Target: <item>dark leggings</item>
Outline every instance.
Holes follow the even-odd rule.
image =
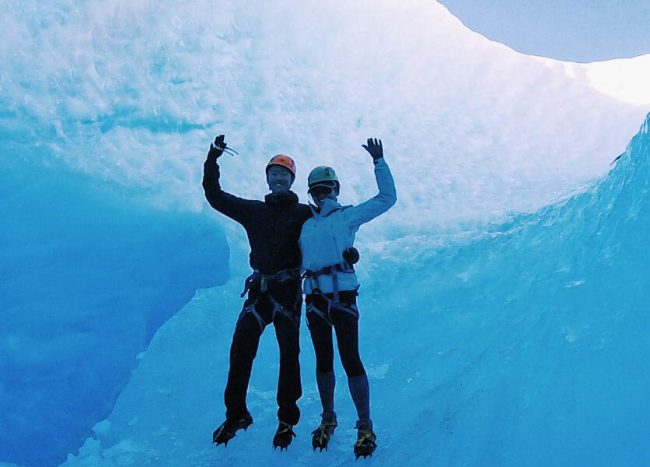
[[[335,330],[340,357],[346,374],[349,378],[365,375],[365,370],[360,358],[358,342],[358,322],[359,316],[356,304],[357,291],[344,291],[339,293],[340,306],[330,307],[333,294],[325,294],[329,301],[320,294],[311,294],[306,296],[307,311],[306,315],[310,332],[316,355],[317,373],[328,373],[333,371],[334,355],[332,333],[332,327]]]

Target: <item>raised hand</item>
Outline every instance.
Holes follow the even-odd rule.
[[[214,141],[210,145],[210,149],[207,157],[216,159],[220,157],[223,153],[227,146],[224,140],[226,135],[221,135],[215,137]]]
[[[383,157],[383,148],[382,143],[380,139],[372,138],[367,138],[367,145],[362,145],[370,154],[375,162]]]

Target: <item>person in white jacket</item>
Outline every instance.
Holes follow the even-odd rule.
[[[317,359],[316,377],[323,410],[321,425],[313,432],[312,444],[314,449],[325,450],[337,424],[334,408],[334,390],[335,384],[332,327],[335,331],[341,360],[348,379],[348,386],[357,411],[358,419],[357,423],[358,437],[354,450],[356,457],[371,455],[377,446],[370,416],[369,388],[368,379],[359,354],[358,337],[358,323],[359,315],[356,300],[359,283],[353,267],[358,259],[358,251],[353,247],[356,234],[360,226],[389,210],[396,203],[396,191],[392,175],[384,158],[381,140],[369,139],[364,147],[372,157],[379,194],[356,206],[343,206],[337,201],[341,185],[333,168],[324,166],[314,168],[308,176],[309,193],[315,203],[312,207],[313,217],[304,223],[300,238],[304,282],[303,290],[306,295],[306,312],[308,324]]]

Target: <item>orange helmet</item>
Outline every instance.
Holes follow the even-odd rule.
[[[280,166],[285,168],[291,172],[293,179],[296,175],[296,168],[294,160],[290,157],[285,155],[280,154],[272,157],[266,167],[266,172],[272,166]]]

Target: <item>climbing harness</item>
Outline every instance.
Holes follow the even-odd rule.
[[[299,280],[301,276],[299,268],[294,268],[279,271],[273,274],[264,274],[256,270],[245,280],[244,289],[241,295],[242,298],[250,291],[255,292],[256,297],[243,307],[241,317],[247,313],[251,313],[258,323],[260,327],[260,331],[263,331],[267,324],[257,310],[256,307],[260,299],[259,295],[266,294],[273,307],[270,322],[273,322],[278,314],[280,314],[286,317],[297,326],[299,325],[299,315],[297,316],[277,301],[272,295],[268,293],[269,285],[271,282],[282,283],[292,280]],[[299,288],[297,293],[301,294]]]
[[[325,311],[321,310],[312,303],[308,304],[306,308],[306,314],[314,313],[331,326],[333,327],[332,312],[337,310],[343,312],[348,313],[357,319],[359,318],[359,314],[357,306],[354,304],[349,305],[341,302],[340,301],[336,302],[323,293],[318,289],[315,289],[312,293],[321,297],[327,304],[327,308]],[[356,292],[357,288],[353,291]]]
[[[338,273],[349,273],[354,272],[354,265],[359,261],[359,254],[357,248],[351,247],[343,251],[343,257],[345,261],[316,270],[307,270],[303,273],[302,278],[311,281],[312,287],[312,293],[321,296],[328,304],[326,311],[322,311],[312,304],[307,305],[306,313],[313,312],[319,316],[331,326],[333,325],[331,314],[332,310],[337,310],[349,313],[358,319],[359,315],[356,305],[348,305],[340,302],[339,292]],[[322,292],[319,286],[319,277],[326,275],[331,276],[332,282],[332,299]],[[356,293],[358,287],[353,290]]]
[[[332,311],[337,310],[349,313],[358,319],[359,315],[356,305],[348,305],[340,301],[339,293],[338,272],[354,272],[354,266],[346,262],[342,262],[315,271],[309,270],[304,272],[302,278],[312,281],[312,285],[316,285],[312,289],[312,293],[321,297],[327,304],[327,310],[323,311],[311,303],[307,305],[306,313],[312,312],[320,317],[331,326],[334,325],[331,316]],[[322,275],[330,275],[332,279],[332,298],[330,298],[320,290],[318,280]],[[356,292],[358,286],[354,291]]]
[[[339,287],[338,280],[338,272],[354,272],[354,267],[346,262],[342,262],[319,269],[315,271],[311,270],[306,270],[301,277],[311,281],[312,285],[316,285],[312,289],[319,289],[319,277],[326,275],[332,276],[332,285],[334,300],[338,302]]]

